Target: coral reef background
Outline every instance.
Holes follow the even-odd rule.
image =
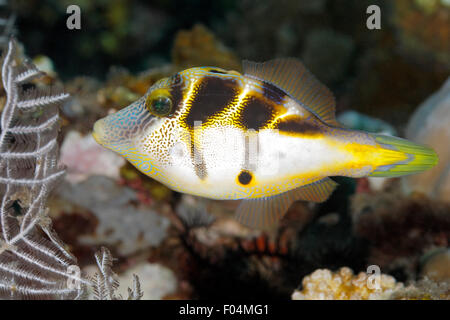
[[[96,262],[94,254],[117,258],[111,267],[125,285],[131,283],[133,273],[139,275],[144,299],[216,298],[315,299],[449,299],[450,277],[449,243],[450,239],[450,93],[450,3],[444,0],[300,0],[229,0],[206,1],[124,0],[34,1],[16,0],[10,2],[9,11],[15,14],[15,33],[22,46],[21,55],[32,58],[38,68],[46,72],[44,84],[62,85],[72,97],[60,106],[61,128],[58,138],[61,160],[68,173],[52,194],[47,204],[54,229],[86,273],[92,273]],[[340,185],[330,199],[322,204],[295,203],[278,226],[264,233],[242,227],[232,219],[235,202],[205,200],[176,193],[138,172],[121,158],[94,143],[90,135],[94,121],[109,113],[121,109],[141,96],[158,79],[191,66],[210,65],[239,71],[241,59],[260,61],[286,56],[297,57],[336,95],[338,120],[352,128],[397,135],[433,146],[441,158],[439,165],[430,172],[404,179],[360,179],[334,178]],[[366,27],[367,7],[374,4],[381,8],[381,30],[370,30]],[[66,8],[73,3],[81,8],[81,30],[68,30]],[[368,266],[378,266],[381,272],[379,291],[368,286]],[[7,99],[3,92],[0,96],[0,113]]]

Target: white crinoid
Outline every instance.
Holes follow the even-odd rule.
[[[52,222],[48,215],[46,204],[49,193],[58,181],[63,177],[65,170],[59,163],[57,138],[59,126],[58,106],[70,96],[53,88],[47,89],[39,89],[30,81],[43,75],[34,65],[26,61],[19,64],[15,54],[16,44],[13,38],[9,43],[3,59],[2,70],[2,83],[7,97],[0,118],[0,299],[69,299],[86,298],[87,288],[91,288],[96,299],[117,299],[122,298],[114,293],[118,285],[112,270],[112,256],[105,247],[95,256],[99,272],[91,278],[82,275],[74,257],[67,250],[52,228]],[[142,294],[138,277],[134,276],[133,285],[129,292],[129,299],[140,299]]]
[[[64,175],[64,168],[58,165],[58,148],[56,140],[58,131],[58,105],[68,98],[68,94],[52,90],[45,92],[34,87],[29,81],[43,74],[28,61],[18,65],[15,54],[16,46],[15,40],[11,40],[4,54],[2,69],[2,82],[7,98],[1,115],[0,154],[0,298],[36,298],[65,299],[78,297],[82,294],[83,283],[74,258],[65,248],[52,229],[51,222],[47,215],[46,202],[49,193],[55,184]]]

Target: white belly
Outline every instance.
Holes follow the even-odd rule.
[[[281,192],[286,191],[302,184],[302,176],[309,177],[311,173],[322,172],[323,168],[332,167],[334,163],[349,160],[349,155],[337,150],[323,138],[314,138],[308,139],[281,134],[276,130],[267,129],[248,134],[242,129],[231,127],[209,128],[203,129],[201,133],[196,133],[194,138],[201,156],[193,161],[190,155],[190,147],[185,143],[179,142],[171,149],[172,160],[170,165],[164,169],[170,182],[169,186],[179,191],[217,199],[229,199],[246,197],[262,188],[276,186]],[[236,179],[243,169],[250,171],[255,179],[249,186],[241,186]],[[203,164],[206,174],[201,179],[195,169],[195,161],[199,161]],[[326,176],[330,173],[323,172],[322,176],[317,176],[317,180]]]

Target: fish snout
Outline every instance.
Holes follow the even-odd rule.
[[[135,139],[142,131],[148,117],[145,116],[145,112],[139,100],[138,101],[123,109],[115,113],[109,115],[95,122],[92,135],[97,142],[103,146],[111,149],[128,144]]]
[[[93,134],[92,132],[93,137],[97,143],[103,145],[103,143],[106,139],[105,138],[104,121],[105,123],[104,119],[100,119],[96,121],[93,128]]]
[[[112,147],[126,144],[130,142],[134,136],[133,133],[134,129],[133,124],[129,122],[127,118],[122,118],[119,112],[110,115],[95,122],[92,134],[97,143],[101,145],[110,149],[115,149]]]

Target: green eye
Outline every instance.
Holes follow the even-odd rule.
[[[149,101],[147,101],[147,106],[150,112],[155,115],[161,117],[166,116],[170,114],[172,110],[172,102],[168,97],[164,96],[160,96],[154,98]]]

